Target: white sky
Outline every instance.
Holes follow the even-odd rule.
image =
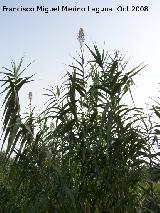
[[[89,0],[91,1],[83,0],[57,1],[49,0],[41,1],[25,0],[21,1],[15,0],[6,1],[2,0],[0,3],[0,66],[4,66],[9,67],[10,59],[14,59],[18,62],[21,57],[25,55],[25,65],[34,60],[37,61],[26,71],[26,75],[37,73],[35,78],[35,82],[26,87],[21,94],[22,102],[26,103],[29,91],[33,91],[33,104],[36,105],[42,103],[42,98],[43,89],[50,85],[57,84],[62,76],[66,73],[66,65],[72,62],[71,56],[76,56],[76,51],[80,50],[77,38],[77,34],[80,27],[84,27],[86,38],[85,43],[91,47],[94,42],[108,50],[121,50],[128,58],[131,57],[131,65],[136,66],[143,61],[148,65],[142,73],[142,75],[138,77],[136,82],[138,86],[135,91],[135,101],[138,106],[142,106],[145,102],[149,102],[149,97],[154,97],[160,81],[160,61],[159,57],[160,43],[160,0],[125,0],[121,1],[115,0]],[[113,7],[114,11],[110,12],[102,13],[97,14],[93,12],[64,12],[50,13],[46,14],[42,12],[2,12],[2,8],[5,4],[8,7],[34,7],[42,5],[46,7],[55,7],[65,5],[72,7],[88,7]],[[134,6],[148,6],[150,11],[132,12],[116,12],[116,8],[120,5],[124,7],[128,5],[130,9]]]

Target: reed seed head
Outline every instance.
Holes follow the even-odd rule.
[[[28,96],[30,103],[32,100],[32,92],[29,92]]]
[[[79,31],[77,38],[80,44],[81,49],[85,40],[84,28],[83,30],[83,28],[80,28]]]

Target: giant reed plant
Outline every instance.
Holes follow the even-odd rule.
[[[141,109],[123,104],[123,99],[127,93],[131,94],[131,87],[134,83],[133,79],[145,66],[140,65],[127,72],[127,64],[119,52],[116,52],[112,55],[104,51],[100,52],[95,44],[93,50],[87,47],[92,59],[86,62],[82,46],[81,47],[81,52],[78,59],[74,58],[73,64],[69,66],[70,70],[65,77],[65,81],[59,86],[48,88],[45,94],[48,98],[45,110],[37,116],[34,115],[34,111],[29,113],[27,119],[22,119],[21,115],[19,99],[19,91],[23,85],[31,80],[31,77],[22,77],[21,66],[23,61],[17,66],[12,62],[12,70],[7,69],[3,73],[4,77],[3,82],[3,93],[5,94],[3,120],[3,134],[2,141],[6,148],[2,168],[5,169],[13,153],[12,161],[7,168],[6,174],[1,182],[1,192],[3,196],[0,199],[0,212],[65,212],[90,213],[94,212],[119,213],[146,212],[142,210],[143,192],[142,182],[145,182],[145,168],[148,163],[147,158],[150,152],[148,144],[148,136],[143,128],[145,119]]]

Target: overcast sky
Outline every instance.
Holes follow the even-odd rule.
[[[159,52],[160,48],[160,27],[159,23],[160,17],[160,0],[125,0],[121,1],[115,0],[78,0],[62,1],[47,0],[43,1],[37,0],[25,0],[21,1],[15,0],[5,1],[1,0],[0,5],[0,67],[5,66],[9,68],[11,59],[18,61],[25,55],[24,66],[35,59],[35,61],[26,72],[26,75],[37,73],[35,77],[35,82],[26,87],[21,95],[22,101],[26,103],[29,91],[33,91],[33,104],[41,103],[42,98],[43,88],[49,85],[53,85],[58,83],[61,77],[65,74],[67,68],[66,64],[72,63],[72,56],[76,56],[79,46],[77,39],[77,34],[81,26],[85,31],[85,43],[92,47],[94,41],[100,46],[111,51],[119,49],[126,55],[126,59],[130,57],[130,64],[135,66],[142,62],[148,65],[137,80],[137,87],[134,93],[136,105],[140,106],[149,100],[149,97],[154,96],[160,82],[160,56]],[[85,11],[75,12],[59,11],[46,13],[42,11],[19,11],[15,12],[9,11],[2,11],[4,6],[8,8],[36,8],[38,6],[43,6],[47,8],[62,6],[87,8],[89,5],[90,8],[113,8],[113,11],[97,13],[93,11]],[[134,8],[131,6],[148,6],[148,11],[130,11]],[[129,11],[121,12],[116,10],[118,6],[129,7]]]

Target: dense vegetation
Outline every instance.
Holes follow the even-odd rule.
[[[0,212],[5,213],[37,213],[119,213],[160,213],[160,169],[158,156],[160,152],[152,150],[158,143],[158,136],[160,132],[158,124],[153,123],[151,115],[146,115],[143,109],[129,106],[124,103],[124,97],[128,94],[132,97],[131,88],[134,83],[134,78],[145,66],[140,65],[131,70],[127,70],[127,65],[120,53],[116,52],[112,55],[101,51],[96,46],[91,50],[88,46],[87,48],[92,58],[87,62],[82,48],[78,59],[75,59],[61,86],[53,87],[46,89],[47,102],[43,111],[37,115],[32,108],[31,103],[32,93],[29,94],[30,105],[28,114],[24,117],[21,111],[19,99],[19,92],[24,85],[32,80],[32,77],[23,77],[22,61],[17,66],[13,61],[11,69],[4,68],[2,85],[4,97],[3,108],[2,134],[1,141],[3,143],[0,158]],[[160,119],[160,108],[157,103],[152,110],[156,116]]]

